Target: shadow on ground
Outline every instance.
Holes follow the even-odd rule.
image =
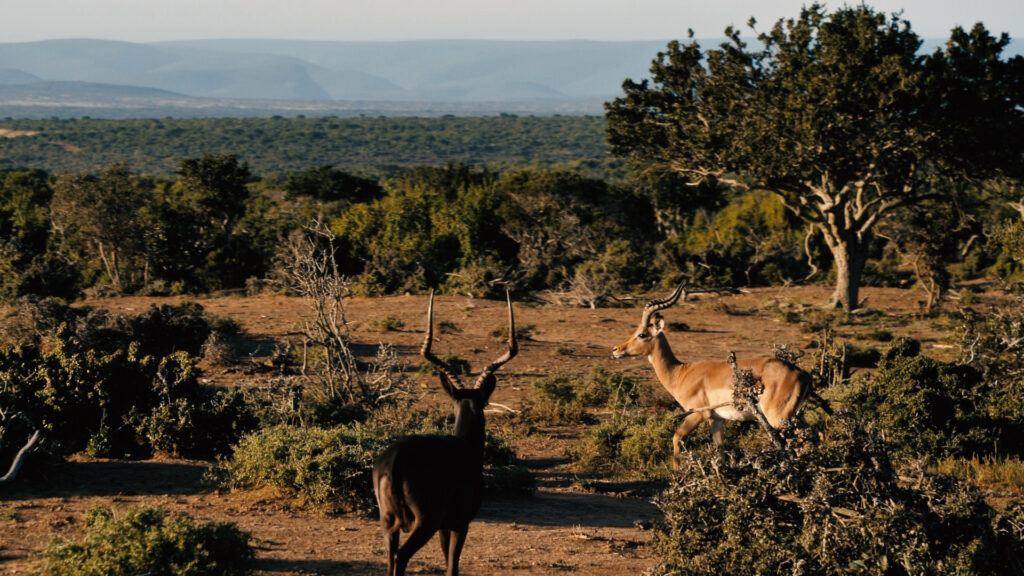
[[[5,499],[77,496],[117,496],[160,494],[179,495],[196,494],[209,490],[202,478],[211,465],[200,462],[121,461],[117,460],[77,461],[63,461],[56,459],[45,459],[37,465],[28,466],[4,492]]]

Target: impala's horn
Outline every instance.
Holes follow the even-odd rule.
[[[681,282],[676,288],[673,293],[666,298],[657,300],[651,300],[645,305],[640,323],[640,327],[645,327],[649,322],[651,314],[655,312],[672,306],[682,297],[685,299],[686,292],[684,288],[686,282]]]
[[[484,383],[484,381],[504,364],[511,360],[518,352],[518,347],[516,339],[514,316],[513,309],[509,292],[506,290],[506,296],[509,314],[509,323],[508,350],[499,358],[485,368],[476,381],[475,387],[478,388]]]
[[[461,383],[456,375],[449,370],[444,363],[431,352],[432,339],[433,333],[433,312],[434,292],[431,291],[428,307],[427,326],[425,341],[421,349],[421,354],[425,359],[433,364],[453,388],[462,388]]]

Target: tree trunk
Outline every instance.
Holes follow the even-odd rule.
[[[836,269],[836,288],[828,305],[851,312],[855,310],[860,306],[859,295],[859,287],[866,259],[865,249],[866,243],[860,239],[846,239],[836,242],[826,241],[833,255]],[[826,238],[830,237],[826,233]]]

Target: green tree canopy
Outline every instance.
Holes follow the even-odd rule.
[[[637,168],[653,172],[672,170],[696,188],[716,183],[771,191],[780,197],[788,208],[822,234],[835,262],[836,284],[833,302],[849,310],[858,307],[858,289],[876,223],[900,207],[952,191],[962,178],[1019,172],[1024,131],[1024,58],[1000,59],[1009,37],[993,38],[980,23],[969,33],[956,28],[945,48],[930,54],[920,54],[921,41],[906,21],[881,14],[864,5],[828,12],[816,3],[802,10],[798,18],[778,21],[769,31],[758,35],[759,47],[751,49],[733,28],[725,30],[729,40],[716,49],[703,49],[694,39],[685,45],[674,41],[653,61],[651,80],[624,82],[625,95],[606,105],[607,135],[613,153],[627,158]]]

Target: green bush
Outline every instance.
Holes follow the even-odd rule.
[[[1000,514],[986,504],[982,494],[967,484],[947,476],[926,474],[920,466],[893,467],[887,447],[876,434],[859,426],[854,419],[840,415],[827,427],[801,436],[802,440],[790,443],[790,453],[748,450],[736,466],[718,461],[713,467],[696,461],[682,461],[683,471],[656,502],[664,514],[653,546],[660,562],[652,573],[670,575],[709,574],[813,575],[838,574],[1005,574],[1019,572],[1021,546],[1019,521],[1024,518],[1019,505]]]
[[[648,400],[652,391],[647,384],[631,379],[618,372],[610,371],[599,365],[594,365],[588,377],[582,380],[564,375],[557,375],[532,381],[525,410],[527,418],[542,420],[550,424],[591,423],[594,417],[588,412],[587,408],[607,408],[613,410],[618,410],[634,408]]]
[[[251,572],[255,557],[250,535],[241,531],[233,523],[213,522],[198,524],[189,516],[182,514],[172,516],[161,508],[143,507],[132,508],[119,518],[109,509],[94,507],[86,513],[86,533],[82,540],[74,543],[55,539],[44,552],[39,574],[43,576],[135,576],[143,574],[155,576],[242,576]]]
[[[376,505],[372,483],[372,460],[394,441],[410,433],[445,434],[443,424],[418,413],[414,415],[407,414],[407,421],[385,422],[373,419],[330,428],[279,425],[259,430],[241,438],[224,468],[224,481],[232,487],[247,488],[271,486],[293,495],[300,504],[314,510],[372,511]],[[493,493],[530,492],[532,480],[525,481],[521,472],[514,471],[515,454],[508,442],[488,432],[485,438],[484,461],[492,470]],[[412,422],[419,422],[420,429],[416,429]]]
[[[371,477],[373,458],[385,449],[395,434],[373,429],[357,423],[349,426],[326,429],[313,427],[303,428],[285,425],[262,429],[241,438],[225,468],[233,486],[244,488],[271,486],[292,493],[302,505],[315,509],[372,510],[374,505]]]
[[[752,191],[737,196],[726,206],[715,212],[697,210],[677,234],[668,238],[664,245],[666,252],[665,257],[671,260],[674,270],[682,270],[697,283],[716,285],[745,285],[784,284],[796,278],[804,278],[809,270],[803,248],[804,243],[802,228],[774,194],[762,191]]]
[[[124,334],[109,329],[93,330],[83,329],[80,336],[64,324],[45,337],[46,343],[0,347],[0,380],[5,408],[22,413],[45,432],[50,449],[62,454],[85,450],[93,456],[116,457],[139,457],[158,451],[193,457],[211,457],[222,453],[244,432],[256,425],[255,418],[237,391],[201,386],[195,358],[182,350],[159,359],[141,353],[138,343],[132,342],[121,348],[108,346],[111,342],[124,340]]]
[[[899,453],[926,455],[936,458],[976,455],[1013,450],[1013,441],[1006,434],[1006,423],[989,412],[981,395],[987,386],[980,372],[970,366],[942,362],[920,355],[920,345],[915,341],[905,338],[896,338],[879,362],[877,372],[872,376],[854,380],[844,401],[864,419],[874,421]]]
[[[616,414],[613,418],[590,429],[581,442],[569,451],[577,473],[597,475],[613,475],[618,477],[639,478],[663,477],[668,473],[672,451],[671,441],[677,426],[674,412],[664,412],[657,414],[645,414],[634,412],[626,414]]]
[[[367,324],[369,329],[376,331],[400,331],[404,326],[404,322],[400,319],[392,315],[387,315],[387,316],[373,320]]]
[[[526,324],[524,325],[517,325],[515,328],[515,336],[518,341],[528,340],[532,339],[533,332],[536,330],[536,326],[532,324]],[[498,338],[503,340],[507,340],[509,336],[509,329],[507,325],[503,324],[493,329],[490,334],[493,337]]]
[[[1011,436],[1020,437],[1024,432],[1024,381],[1019,375],[1024,371],[1024,299],[1019,298],[1004,308],[991,308],[982,313],[965,312],[957,328],[957,336],[962,350],[961,361],[981,371],[983,386],[976,396],[986,412],[1004,422],[1011,430]]]
[[[438,358],[451,373],[458,375],[467,375],[471,373],[471,366],[468,361],[452,354],[444,354]],[[417,371],[419,374],[432,375],[440,374],[438,368],[432,363],[423,363]]]

